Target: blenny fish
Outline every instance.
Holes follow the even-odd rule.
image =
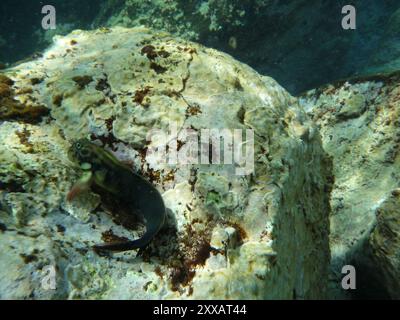
[[[143,177],[132,171],[130,167],[121,162],[110,152],[98,146],[86,139],[79,139],[73,143],[68,153],[70,160],[78,162],[83,171],[83,175],[74,185],[66,197],[69,202],[77,195],[90,189],[91,186],[95,185],[101,189],[108,192],[119,201],[140,212],[145,219],[146,231],[142,237],[136,240],[122,242],[98,244],[93,247],[96,251],[113,251],[117,252],[135,249],[142,248],[148,245],[164,224],[166,209],[161,195],[155,187]]]

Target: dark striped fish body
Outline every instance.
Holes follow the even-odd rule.
[[[145,234],[140,239],[125,242],[101,244],[94,246],[94,249],[101,251],[125,251],[145,247],[155,236],[164,224],[166,209],[161,195],[155,187],[143,177],[134,172],[127,166],[122,163],[112,154],[106,150],[92,143],[86,139],[81,139],[73,143],[69,153],[71,158],[77,160],[86,174],[81,177],[83,177],[71,190],[68,199],[70,200],[78,193],[89,188],[93,184],[110,193],[116,198],[132,207],[132,211],[139,211],[145,220],[146,228]]]

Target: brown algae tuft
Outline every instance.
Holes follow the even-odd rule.
[[[29,106],[22,103],[14,99],[15,93],[12,87],[14,81],[4,75],[0,75],[0,120],[20,120],[24,122],[31,123],[37,123],[41,121],[42,117],[49,114],[49,109],[42,105],[36,106]]]
[[[88,75],[84,76],[76,76],[71,79],[76,83],[80,90],[84,89],[87,85],[93,81],[93,78],[91,76],[87,76]]]

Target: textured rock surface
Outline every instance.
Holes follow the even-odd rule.
[[[248,67],[217,51],[145,29],[103,29],[90,32],[76,31],[65,37],[56,39],[54,45],[41,58],[6,71],[6,75],[15,82],[4,81],[7,94],[25,112],[17,120],[8,118],[0,124],[0,174],[1,260],[0,291],[2,298],[180,298],[258,298],[325,298],[329,258],[328,231],[330,163],[322,150],[319,135],[295,100],[271,78],[261,76]],[[166,225],[149,247],[139,253],[134,251],[99,257],[89,248],[93,244],[121,237],[135,238],[144,231],[139,223],[128,223],[122,218],[124,210],[93,193],[83,195],[72,203],[65,203],[65,195],[80,173],[66,155],[71,139],[88,137],[113,152],[153,182],[160,191],[169,210]],[[181,132],[187,127],[197,134],[203,128],[254,129],[254,174],[236,175],[238,160],[230,165],[170,164],[157,160],[149,150],[166,145],[162,139],[145,140],[151,129],[169,130],[172,122]],[[50,265],[56,267],[57,290],[44,290],[41,285],[42,271]],[[25,115],[37,105],[50,108],[50,115]],[[185,137],[179,136],[180,149],[185,150]],[[1,108],[0,117],[7,114],[7,109]]]
[[[167,2],[159,0],[146,1],[136,0],[109,0],[102,4],[96,23],[111,26],[120,25],[129,27],[141,25],[164,30],[185,38],[195,40],[205,45],[231,54],[237,59],[255,68],[259,73],[271,76],[290,92],[295,94],[329,82],[356,74],[377,72],[369,68],[375,66],[379,71],[398,70],[393,68],[399,56],[397,30],[397,15],[392,13],[400,8],[397,0],[378,1],[372,0],[354,0],[351,4],[355,6],[357,14],[357,30],[343,30],[341,26],[342,8],[350,3],[346,0],[330,1],[306,0],[251,0],[247,1],[237,0],[171,0]]]
[[[360,275],[358,283],[359,289],[356,293],[363,297],[387,297],[391,286],[398,287],[400,278],[392,276],[399,270],[398,249],[395,244],[399,236],[396,230],[388,231],[392,226],[392,221],[398,213],[399,208],[393,208],[395,212],[388,212],[384,208],[391,197],[394,190],[399,187],[400,175],[400,107],[398,101],[400,92],[399,73],[343,81],[308,92],[300,101],[303,106],[318,125],[322,136],[324,148],[333,159],[333,173],[335,181],[331,201],[332,208],[330,241],[332,254],[333,282],[332,294],[342,296],[337,279],[341,277],[340,270],[344,264],[354,264]],[[384,246],[379,249],[379,242],[385,239],[394,245],[388,252]],[[373,243],[374,259],[369,256],[368,242]],[[394,283],[390,286],[388,280],[382,281],[385,272]],[[377,213],[380,218],[376,219]]]
[[[368,244],[373,261],[377,267],[376,271],[383,286],[391,297],[395,299],[400,299],[400,213],[400,189],[393,190],[392,195],[377,209],[377,223],[370,237]]]
[[[73,29],[86,29],[117,26],[131,27],[144,26],[166,31],[183,38],[197,41],[204,45],[229,53],[240,61],[246,63],[261,73],[272,77],[293,94],[348,76],[370,72],[393,70],[398,63],[399,54],[395,12],[399,9],[399,0],[353,0],[351,4],[357,8],[357,30],[345,30],[341,29],[342,7],[350,3],[346,0],[329,1],[309,0],[169,0],[101,0],[97,1],[63,0],[53,0],[52,4],[57,8],[57,30],[42,30],[40,23],[41,1],[31,1],[22,4],[11,0],[2,0],[0,4],[0,26],[6,44],[0,51],[0,62],[14,62],[42,49],[44,44],[49,44],[53,33],[62,34]]]

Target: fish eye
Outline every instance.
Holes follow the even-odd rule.
[[[82,145],[78,142],[75,143],[75,147],[78,151],[79,150],[82,148]]]

